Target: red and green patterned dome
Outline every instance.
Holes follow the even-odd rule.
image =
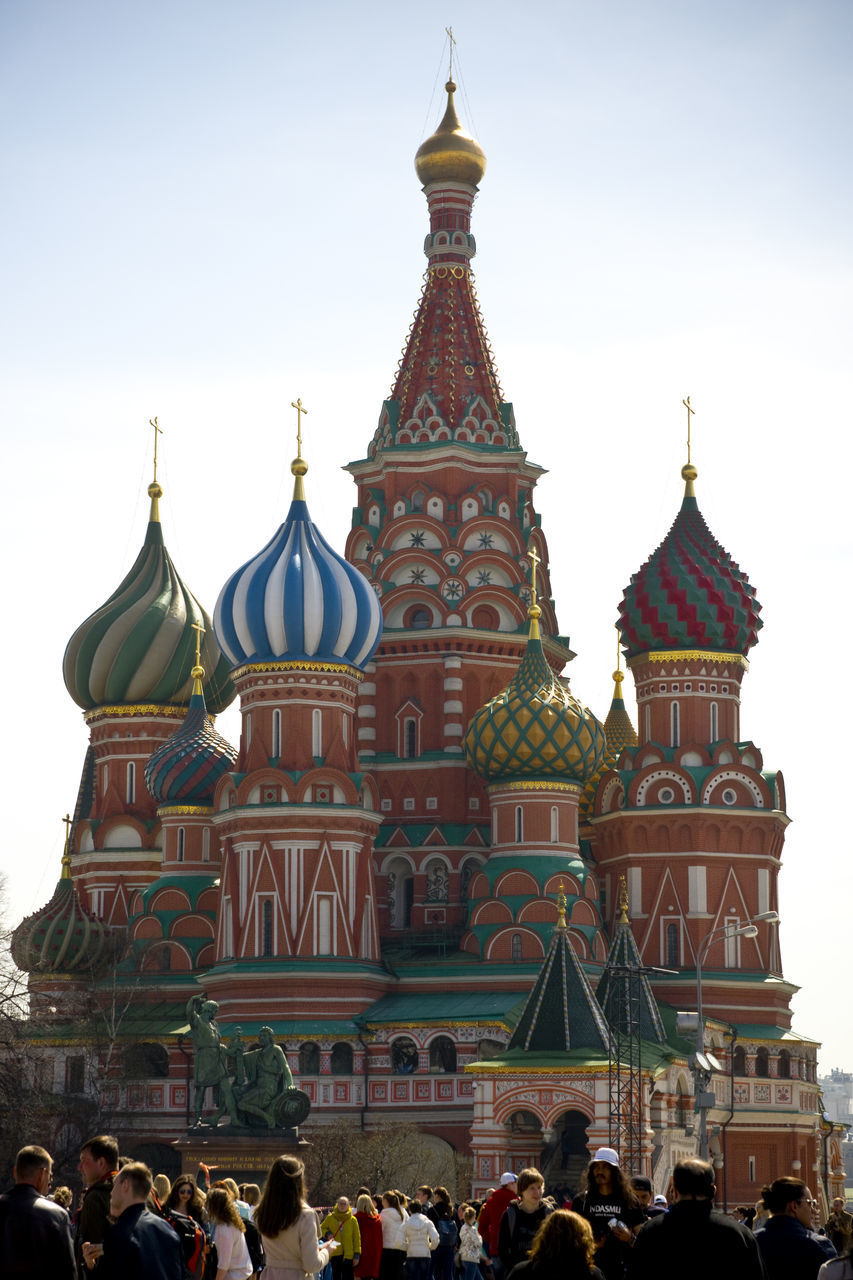
[[[687,484],[683,504],[667,536],[638,572],[634,574],[621,602],[618,624],[628,658],[653,651],[694,650],[746,654],[757,641],[757,631],[763,626],[756,594],[743,571],[712,534],[699,510],[693,490],[696,469],[689,465],[681,470]]]

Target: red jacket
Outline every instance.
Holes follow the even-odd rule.
[[[503,1186],[496,1190],[486,1202],[481,1211],[478,1222],[479,1230],[483,1240],[485,1250],[490,1257],[499,1257],[499,1240],[500,1224],[507,1206],[518,1198],[517,1191],[509,1186]]]
[[[361,1255],[359,1263],[355,1266],[354,1271],[355,1276],[367,1280],[375,1280],[379,1275],[380,1258],[382,1251],[382,1224],[378,1214],[370,1215],[358,1211],[355,1216],[360,1228],[361,1238]]]

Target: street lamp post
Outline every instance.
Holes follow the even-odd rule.
[[[714,942],[739,937],[756,937],[758,933],[757,922],[778,923],[779,917],[776,911],[766,911],[741,924],[729,924],[717,927],[704,937],[697,954],[696,970],[697,988],[697,1011],[696,1044],[693,1064],[695,1108],[699,1113],[699,1135],[700,1157],[704,1160],[708,1159],[707,1113],[716,1103],[715,1095],[709,1089],[713,1072],[719,1065],[714,1057],[705,1053],[702,989],[702,970],[707,953]]]

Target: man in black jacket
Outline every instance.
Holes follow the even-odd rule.
[[[141,1161],[125,1165],[115,1178],[110,1201],[110,1211],[115,1223],[107,1230],[103,1245],[85,1241],[81,1244],[86,1267],[91,1270],[102,1254],[97,1274],[98,1280],[184,1280],[184,1266],[180,1242],[176,1233],[164,1219],[150,1212],[145,1206],[153,1184],[152,1173]]]
[[[637,1234],[630,1260],[628,1274],[629,1280],[682,1280],[686,1275],[695,1280],[764,1280],[764,1270],[755,1239],[750,1231],[713,1207],[715,1189],[713,1167],[708,1163],[694,1157],[677,1163],[673,1172],[675,1202],[667,1213],[649,1220]]]
[[[53,1280],[74,1280],[76,1272],[69,1216],[65,1209],[46,1198],[52,1176],[52,1157],[41,1146],[26,1146],[18,1153],[14,1169],[15,1187],[0,1198],[0,1275],[6,1280],[34,1280],[49,1277]]]

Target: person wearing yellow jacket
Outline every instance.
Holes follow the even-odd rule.
[[[348,1199],[342,1196],[338,1198],[334,1209],[322,1222],[320,1229],[322,1240],[335,1240],[341,1246],[331,1257],[333,1280],[353,1280],[353,1268],[360,1261],[361,1249],[360,1229]]]

